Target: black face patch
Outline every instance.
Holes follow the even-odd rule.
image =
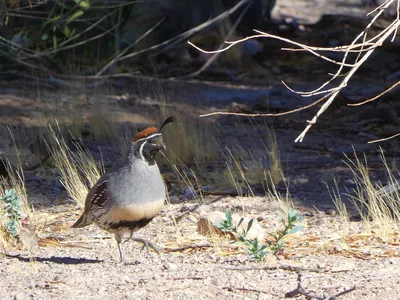
[[[118,229],[123,228],[134,229],[141,228],[147,225],[153,218],[144,218],[137,221],[132,221],[122,220],[118,222],[111,222],[106,225],[109,229]]]
[[[155,155],[159,152],[160,148],[156,143],[160,143],[160,140],[162,143],[162,139],[161,136],[157,136],[149,139],[143,139],[136,142],[135,145],[134,154],[137,158],[145,160],[148,165],[154,165],[155,163],[155,158],[154,160]]]

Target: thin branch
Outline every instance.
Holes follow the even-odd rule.
[[[285,298],[293,298],[299,296],[305,296],[307,300],[308,299],[313,300],[313,299],[318,300],[335,300],[339,297],[349,293],[355,290],[357,286],[353,286],[352,288],[347,289],[332,296],[324,296],[320,297],[315,295],[315,292],[307,292],[302,286],[302,276],[300,272],[298,272],[297,287],[293,290],[285,294]]]
[[[96,74],[96,76],[101,76],[105,72],[112,66],[117,62],[117,60],[130,50],[133,47],[145,38],[155,30],[165,19],[166,18],[163,18],[152,27],[148,30],[140,37],[133,43],[126,48],[118,55],[113,59]]]
[[[139,55],[145,53],[152,52],[156,50],[161,50],[157,54],[161,53],[167,49],[175,45],[208,28],[215,24],[217,22],[227,17],[232,14],[241,7],[245,4],[251,0],[242,0],[233,7],[225,11],[216,17],[193,28],[175,37],[161,43],[145,49],[123,56],[117,59],[116,62],[122,61]]]
[[[221,52],[217,53],[214,53],[200,69],[192,73],[185,76],[183,77],[196,77],[199,75],[209,67],[218,57],[220,53]],[[230,38],[236,29],[238,25],[241,21],[243,17],[248,10],[250,6],[251,2],[248,3],[248,4],[241,13],[240,15],[232,26],[225,38],[228,39]],[[223,42],[219,47],[218,49],[222,49],[224,44]]]
[[[400,136],[400,133],[396,133],[398,134],[395,134],[389,137],[375,140],[370,141],[367,143],[375,143],[389,140],[394,138],[398,136]]]
[[[289,111],[278,113],[257,113],[253,114],[245,113],[225,112],[214,112],[206,114],[199,115],[199,117],[206,117],[214,115],[233,115],[237,116],[256,117],[275,117],[282,116],[305,110],[323,101],[328,97],[326,95],[315,101],[310,104]]]
[[[255,30],[258,34],[239,40],[225,43],[230,44],[224,48],[213,51],[206,51],[196,46],[189,41],[188,43],[200,51],[207,53],[220,53],[244,41],[255,38],[272,38],[289,43],[301,48],[301,50],[306,51],[329,62],[340,65],[338,69],[330,79],[325,82],[316,89],[307,92],[297,91],[290,88],[284,81],[283,83],[289,90],[304,97],[309,97],[322,94],[326,94],[319,101],[327,99],[313,118],[308,124],[301,134],[296,138],[295,142],[302,142],[306,134],[322,113],[324,113],[342,89],[346,87],[351,78],[365,61],[369,58],[376,48],[382,46],[384,42],[393,34],[397,33],[397,28],[400,24],[399,13],[397,14],[397,18],[387,27],[371,39],[367,40],[368,31],[374,23],[395,0],[388,0],[375,11],[376,14],[367,25],[362,32],[357,35],[349,46],[329,49],[325,48],[312,47],[283,38],[263,32]],[[208,116],[218,114],[246,116],[254,117],[263,116],[277,116],[295,112],[307,108],[316,104],[314,103],[301,108],[282,113],[274,114],[251,114],[220,112],[216,112],[200,116]],[[339,51],[344,52],[343,59],[339,62],[320,54],[318,51]],[[329,84],[343,76],[344,77],[335,88],[325,89]],[[354,63],[348,63],[350,53],[358,53]],[[344,74],[344,67],[351,68]],[[400,0],[397,0],[398,8],[400,5]],[[357,42],[361,39],[360,43]]]
[[[382,92],[376,96],[374,97],[361,102],[352,104],[348,104],[348,106],[360,106],[370,102],[374,101],[378,99],[382,96],[384,95],[395,88],[396,86],[400,85],[400,81],[397,82],[389,88]]]
[[[76,47],[87,43],[88,42],[99,39],[112,31],[119,26],[121,22],[119,23],[118,23],[102,33],[99,34],[85,40],[63,47],[51,50],[45,53],[41,53],[40,55],[46,55],[56,53]]]
[[[245,38],[233,41],[225,41],[225,43],[229,45],[224,48],[220,49],[211,51],[207,51],[193,44],[192,42],[188,41],[188,44],[192,46],[196,49],[204,53],[209,54],[213,54],[217,53],[224,52],[237,44],[245,42],[245,41],[257,38],[271,38],[286,42],[297,46],[311,53],[316,56],[321,58],[332,63],[340,65],[341,63],[320,54],[315,51],[310,47],[301,43],[296,42],[285,38],[260,31],[256,30],[253,30],[258,33],[260,34],[250,36]],[[350,64],[348,64],[350,65],[344,65],[350,67],[354,66]]]

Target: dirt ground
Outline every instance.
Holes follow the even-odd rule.
[[[400,261],[399,257],[372,258],[373,256],[360,259],[338,253],[329,255],[324,250],[304,245],[288,251],[288,258],[277,261],[271,257],[262,263],[250,262],[248,256],[236,246],[223,241],[211,241],[196,233],[196,224],[197,212],[182,212],[182,207],[193,208],[193,205],[182,204],[167,207],[148,227],[141,231],[140,235],[148,238],[166,249],[160,256],[140,251],[140,247],[132,242],[126,242],[123,247],[129,266],[118,263],[118,253],[115,242],[108,236],[94,227],[77,230],[64,230],[57,235],[67,244],[63,246],[50,246],[33,249],[31,253],[24,251],[13,251],[6,256],[1,257],[1,283],[2,299],[102,299],[110,297],[120,299],[282,299],[286,293],[295,289],[297,285],[297,269],[301,270],[303,286],[307,291],[314,291],[321,297],[325,294],[331,296],[354,286],[356,290],[339,299],[398,299],[400,272],[398,265]],[[261,211],[266,221],[261,223],[270,230],[277,221],[275,216],[270,211],[272,205],[264,198],[231,198],[227,197],[203,209],[223,210],[227,207],[241,206],[248,217],[248,211]],[[307,219],[307,224],[313,220],[323,220],[322,225],[308,227],[305,234],[319,231],[335,232],[334,228],[339,222],[338,218],[322,216]],[[212,245],[212,247],[194,248],[168,253],[167,249],[174,249],[190,245]],[[71,213],[69,218],[65,217],[61,222],[71,224],[77,215]],[[171,215],[179,218],[178,229],[171,223]],[[293,270],[281,268],[283,266],[292,266]],[[62,207],[66,210],[70,211],[70,207]]]
[[[224,239],[208,238],[197,233],[197,219],[213,211],[224,211],[228,208],[243,216],[257,218],[265,232],[275,232],[280,229],[279,218],[275,215],[276,203],[269,197],[260,195],[256,197],[204,196],[203,203],[182,197],[183,185],[169,189],[173,204],[169,205],[139,234],[151,240],[163,248],[160,256],[142,251],[140,246],[131,241],[122,245],[129,264],[119,264],[117,247],[111,236],[95,227],[73,230],[68,227],[79,217],[80,209],[66,195],[54,174],[44,170],[27,172],[27,187],[30,201],[34,203],[40,238],[39,247],[9,251],[0,257],[2,279],[0,283],[1,299],[102,299],[108,297],[119,299],[279,299],[297,287],[298,272],[302,274],[302,284],[306,291],[313,291],[321,297],[325,295],[332,296],[355,286],[355,290],[339,298],[344,299],[397,299],[400,291],[399,237],[384,241],[372,238],[370,234],[363,236],[363,229],[360,221],[346,222],[336,214],[329,212],[334,206],[325,185],[333,186],[333,178],[337,179],[340,188],[355,186],[350,173],[341,160],[345,151],[351,156],[351,144],[367,153],[373,168],[372,175],[381,180],[384,166],[379,163],[378,146],[366,144],[372,134],[392,129],[391,124],[370,128],[343,113],[339,122],[332,121],[332,117],[327,116],[309,133],[301,147],[293,142],[312,112],[306,112],[284,119],[268,120],[275,130],[283,168],[296,209],[305,216],[305,229],[288,240],[285,251],[277,259],[270,255],[262,264],[252,261],[241,247]],[[202,83],[169,83],[170,95],[176,107],[184,107],[184,103],[191,106],[191,113],[207,112],[219,108],[229,109],[233,100],[249,107],[260,102],[260,97],[269,94],[271,103],[284,106],[278,99],[287,92],[279,86],[261,87],[222,85]],[[2,122],[30,130],[36,117],[47,120],[48,114],[43,107],[57,109],[56,101],[68,102],[72,96],[65,93],[60,99],[60,93],[49,90],[39,98],[20,94],[12,85],[1,94],[2,113],[8,108],[7,115],[2,115]],[[240,139],[243,147],[250,145],[249,132],[256,132],[262,137],[266,135],[264,122],[252,123],[246,118],[224,118],[217,119],[224,130],[224,144],[229,146],[229,141]],[[127,94],[122,91],[88,97],[88,109],[92,98],[103,99],[116,114],[124,112],[127,119],[134,120],[139,116],[134,109],[118,101],[111,101]],[[397,157],[397,145],[395,141],[384,149],[391,161]],[[284,194],[285,187],[278,185],[278,190]],[[174,87],[178,87],[178,93],[172,93]],[[194,95],[201,100],[192,102]],[[147,120],[136,119],[140,123]],[[107,154],[102,154],[107,162]]]
[[[356,186],[354,177],[343,161],[350,157],[366,155],[371,178],[376,183],[386,184],[385,167],[379,157],[382,149],[390,166],[396,167],[399,155],[399,139],[374,145],[366,142],[398,133],[399,107],[395,89],[377,104],[356,108],[345,105],[374,96],[398,80],[399,60],[397,42],[372,60],[340,95],[333,105],[310,130],[302,144],[293,142],[317,111],[317,107],[283,117],[263,119],[221,116],[197,119],[199,114],[220,110],[242,112],[282,112],[311,103],[312,99],[293,94],[282,85],[281,80],[298,89],[311,90],[326,79],[329,69],[326,65],[294,54],[294,59],[271,46],[267,58],[256,71],[244,64],[238,72],[229,72],[230,82],[219,83],[206,80],[228,72],[212,69],[199,80],[182,81],[178,79],[161,80],[122,78],[89,88],[79,82],[63,88],[55,88],[51,82],[24,80],[10,76],[0,76],[0,155],[8,157],[15,162],[16,154],[9,139],[7,125],[14,133],[26,167],[35,163],[32,145],[35,134],[44,130],[55,118],[62,124],[72,125],[77,119],[102,125],[90,118],[98,108],[97,115],[120,128],[128,126],[132,135],[136,127],[155,123],[154,112],[158,110],[161,97],[170,112],[187,120],[196,120],[194,128],[200,128],[204,139],[212,139],[222,155],[200,166],[202,173],[198,175],[203,196],[198,199],[168,166],[163,165],[162,171],[168,185],[171,201],[150,224],[137,234],[162,247],[161,256],[141,250],[141,246],[131,241],[122,244],[128,264],[119,263],[117,246],[112,237],[95,226],[79,229],[70,228],[81,212],[81,208],[67,195],[50,163],[25,173],[29,201],[33,204],[36,230],[39,238],[38,246],[4,250],[0,256],[0,299],[159,299],[280,299],[297,288],[300,273],[302,288],[324,300],[337,294],[339,299],[400,299],[400,236],[395,234],[382,239],[375,234],[374,228],[366,229],[355,210],[349,207],[350,222],[339,216],[328,189],[336,186],[345,199]],[[273,130],[276,137],[285,183],[277,184],[277,191],[284,196],[288,188],[295,208],[304,216],[304,229],[288,239],[285,249],[276,257],[269,254],[264,262],[254,262],[241,246],[226,239],[200,235],[197,230],[197,219],[214,211],[224,212],[227,208],[244,217],[258,219],[264,234],[277,232],[282,226],[275,212],[279,207],[260,182],[251,185],[255,196],[250,198],[247,188],[241,196],[228,180],[220,180],[227,161],[226,149],[236,149],[234,154],[246,153],[244,164],[250,171],[270,168],[267,127]],[[114,132],[105,140],[96,139],[92,128],[78,126],[85,145],[97,162],[103,161],[107,168],[120,156],[118,144],[121,136]],[[341,42],[343,28],[351,28],[340,18],[323,36],[327,44]],[[285,13],[290,13],[289,1],[278,1]],[[316,22],[321,17],[312,15],[305,24]],[[339,1],[352,12],[358,7]],[[340,296],[343,291],[354,287],[353,291]],[[164,140],[168,147],[175,140]],[[186,138],[177,134],[173,138]],[[307,299],[304,295],[295,299]]]

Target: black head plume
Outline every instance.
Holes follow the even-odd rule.
[[[164,126],[168,124],[176,121],[176,118],[173,116],[171,116],[167,118],[162,124],[159,129],[160,132],[162,130]]]

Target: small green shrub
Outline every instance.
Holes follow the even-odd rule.
[[[288,235],[296,233],[302,230],[304,226],[297,224],[305,218],[299,215],[297,211],[293,209],[288,209],[286,215],[281,211],[276,211],[276,214],[280,217],[282,222],[284,226],[283,230],[275,234],[269,233],[272,239],[267,241],[269,250],[271,250],[272,254],[276,255],[284,248],[285,244],[285,239]]]
[[[26,216],[22,212],[22,203],[19,197],[14,189],[10,189],[5,191],[3,196],[0,197],[0,200],[4,202],[3,207],[3,212],[6,219],[4,225],[9,235],[14,238],[18,238],[18,228],[20,225],[20,221]]]
[[[225,212],[225,219],[222,220],[221,223],[214,223],[213,225],[218,228],[223,232],[229,232],[233,234],[238,242],[244,245],[245,250],[249,253],[249,256],[257,261],[264,261],[265,256],[268,252],[265,245],[260,244],[257,238],[253,239],[248,239],[247,234],[250,230],[255,219],[251,219],[248,223],[247,229],[243,229],[239,231],[240,226],[244,220],[244,218],[241,218],[238,224],[235,227],[233,220],[231,211],[228,208]]]
[[[277,211],[276,213],[281,219],[284,226],[283,230],[275,234],[269,233],[273,240],[267,240],[267,245],[262,244],[257,238],[253,239],[249,239],[247,235],[253,225],[254,219],[251,219],[248,223],[247,229],[238,230],[244,219],[242,217],[237,225],[234,224],[231,211],[228,208],[225,212],[225,218],[219,223],[214,222],[214,226],[222,231],[231,233],[235,238],[237,242],[241,243],[249,254],[249,256],[257,261],[263,261],[268,253],[272,253],[274,256],[278,255],[285,246],[285,239],[288,235],[296,233],[303,229],[304,226],[297,224],[302,221],[304,217],[299,215],[297,211],[293,209],[287,209],[286,215],[281,211]]]

